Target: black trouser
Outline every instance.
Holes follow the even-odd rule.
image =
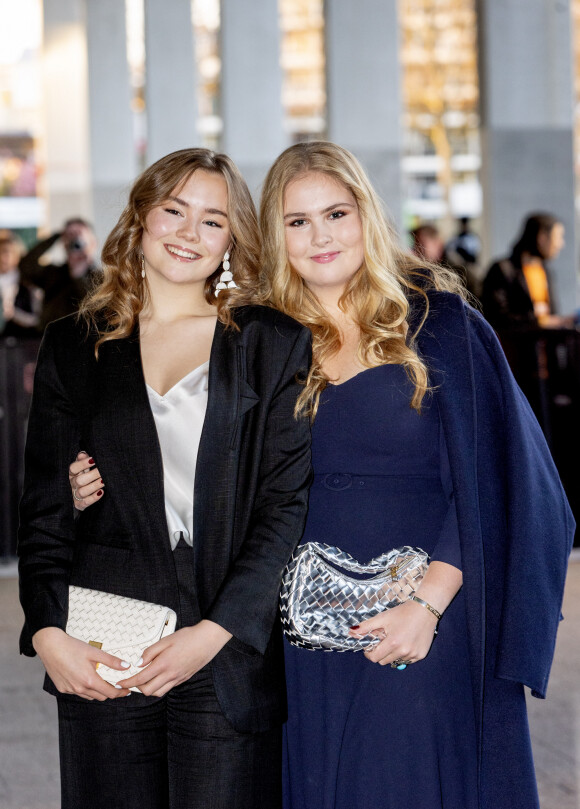
[[[102,809],[106,807],[124,809],[276,809],[280,806],[281,729],[259,734],[243,734],[235,731],[223,716],[214,691],[210,667],[205,667],[188,681],[174,688],[160,700],[137,695],[101,702],[63,696],[58,698],[61,766],[62,809]],[[196,623],[191,549],[180,545],[174,551],[182,604],[179,626]]]

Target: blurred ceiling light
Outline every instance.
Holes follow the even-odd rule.
[[[192,13],[194,25],[212,30],[217,30],[220,25],[220,5],[219,0],[193,0],[192,7]]]
[[[144,11],[143,0],[126,0],[127,42],[127,54],[133,81],[136,73],[142,72],[145,60],[144,29]]]
[[[0,64],[13,64],[21,60],[27,52],[36,50],[41,46],[42,38],[42,17],[41,0],[0,0],[0,19],[2,23],[0,27]]]

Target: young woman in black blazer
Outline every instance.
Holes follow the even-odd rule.
[[[300,377],[307,372],[310,356],[309,331],[275,310],[252,305],[258,270],[259,242],[255,211],[246,184],[229,158],[202,149],[186,149],[159,160],[136,181],[126,207],[103,249],[104,281],[84,303],[80,317],[67,317],[48,326],[40,352],[29,426],[19,542],[21,598],[26,620],[21,639],[21,652],[41,657],[47,672],[46,688],[58,697],[63,808],[118,806],[146,809],[211,807],[277,807],[280,802],[280,726],[286,716],[280,635],[275,626],[280,575],[303,530],[310,473],[310,434],[307,420],[293,417]],[[94,671],[99,662],[122,671],[124,662],[65,634],[70,583],[162,604],[178,612],[178,631],[144,651],[142,672],[113,687]],[[90,447],[92,473],[77,478],[76,504],[83,507],[83,482],[99,471],[94,507],[75,517],[66,470],[70,459],[83,447]],[[182,427],[166,423],[177,390]],[[197,416],[189,418],[192,396],[198,397]]]

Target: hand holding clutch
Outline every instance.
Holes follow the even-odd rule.
[[[60,693],[71,694],[90,700],[102,701],[106,699],[130,695],[128,689],[119,689],[104,680],[97,672],[97,665],[103,665],[120,672],[127,671],[129,665],[119,658],[72,637],[57,627],[45,627],[34,634],[32,641],[34,648],[41,659],[50,678]]]
[[[363,622],[353,631],[352,626],[349,634],[355,639],[360,633],[381,632],[381,641],[371,650],[366,650],[365,654],[370,661],[384,665],[398,661],[408,664],[423,659],[429,652],[439,620],[462,586],[462,572],[454,566],[441,561],[431,561],[417,593],[412,595],[409,601],[387,612],[383,612]]]
[[[185,627],[152,645],[143,652],[142,660],[138,665],[142,670],[129,679],[120,680],[119,684],[127,688],[136,688],[146,695],[160,697],[172,688],[187,680],[211,661],[232,636],[227,631],[217,624],[208,620],[203,620],[194,626]]]
[[[402,660],[409,664],[423,659],[427,656],[434,638],[438,620],[434,615],[413,601],[406,601],[405,603],[379,614],[363,622],[357,627],[350,630],[351,637],[357,638],[361,635],[375,634],[381,639],[376,646],[366,649],[364,653],[368,660],[384,666],[398,660]]]

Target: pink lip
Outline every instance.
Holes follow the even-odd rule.
[[[340,253],[336,251],[332,252],[318,254],[311,257],[311,259],[317,263],[324,264],[329,263],[335,260]]]
[[[170,244],[163,244],[166,250],[172,258],[176,259],[177,261],[186,262],[194,261],[202,257],[198,254],[194,251],[189,251],[189,250],[178,245]],[[187,257],[179,255],[172,251],[168,248],[173,248],[173,250],[180,250],[183,252],[188,252],[189,254]]]

